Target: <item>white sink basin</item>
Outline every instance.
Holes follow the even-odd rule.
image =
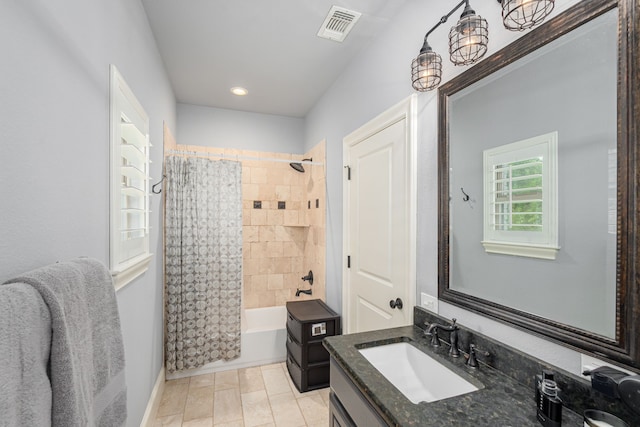
[[[432,358],[406,342],[390,344],[358,350],[375,368],[414,404],[421,402],[432,402],[476,391],[480,389],[464,379]]]

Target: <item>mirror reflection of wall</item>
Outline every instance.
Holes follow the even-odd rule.
[[[613,10],[486,78],[450,97],[450,246],[450,288],[471,295],[609,337],[615,338],[616,256],[615,214],[615,157],[617,142],[617,10]],[[554,131],[558,131],[558,214],[559,250],[555,260],[486,253],[483,247],[483,151]],[[464,202],[460,187],[476,201],[475,205]]]

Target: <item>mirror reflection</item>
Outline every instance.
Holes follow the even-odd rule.
[[[617,125],[617,13],[614,9],[517,61],[449,97],[450,231],[449,288],[453,290],[611,338],[615,338],[616,317]],[[554,134],[557,146],[554,150],[538,141],[552,139]]]

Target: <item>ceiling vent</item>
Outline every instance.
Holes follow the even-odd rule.
[[[335,6],[332,6],[328,14],[317,35],[317,36],[339,42],[343,41],[351,30],[360,17],[361,13]]]

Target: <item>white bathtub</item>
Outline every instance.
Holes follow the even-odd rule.
[[[241,356],[231,361],[217,361],[196,369],[178,372],[171,374],[167,373],[167,379],[174,379],[228,370],[281,362],[286,360],[286,306],[272,307],[243,310],[242,316],[241,334]]]

